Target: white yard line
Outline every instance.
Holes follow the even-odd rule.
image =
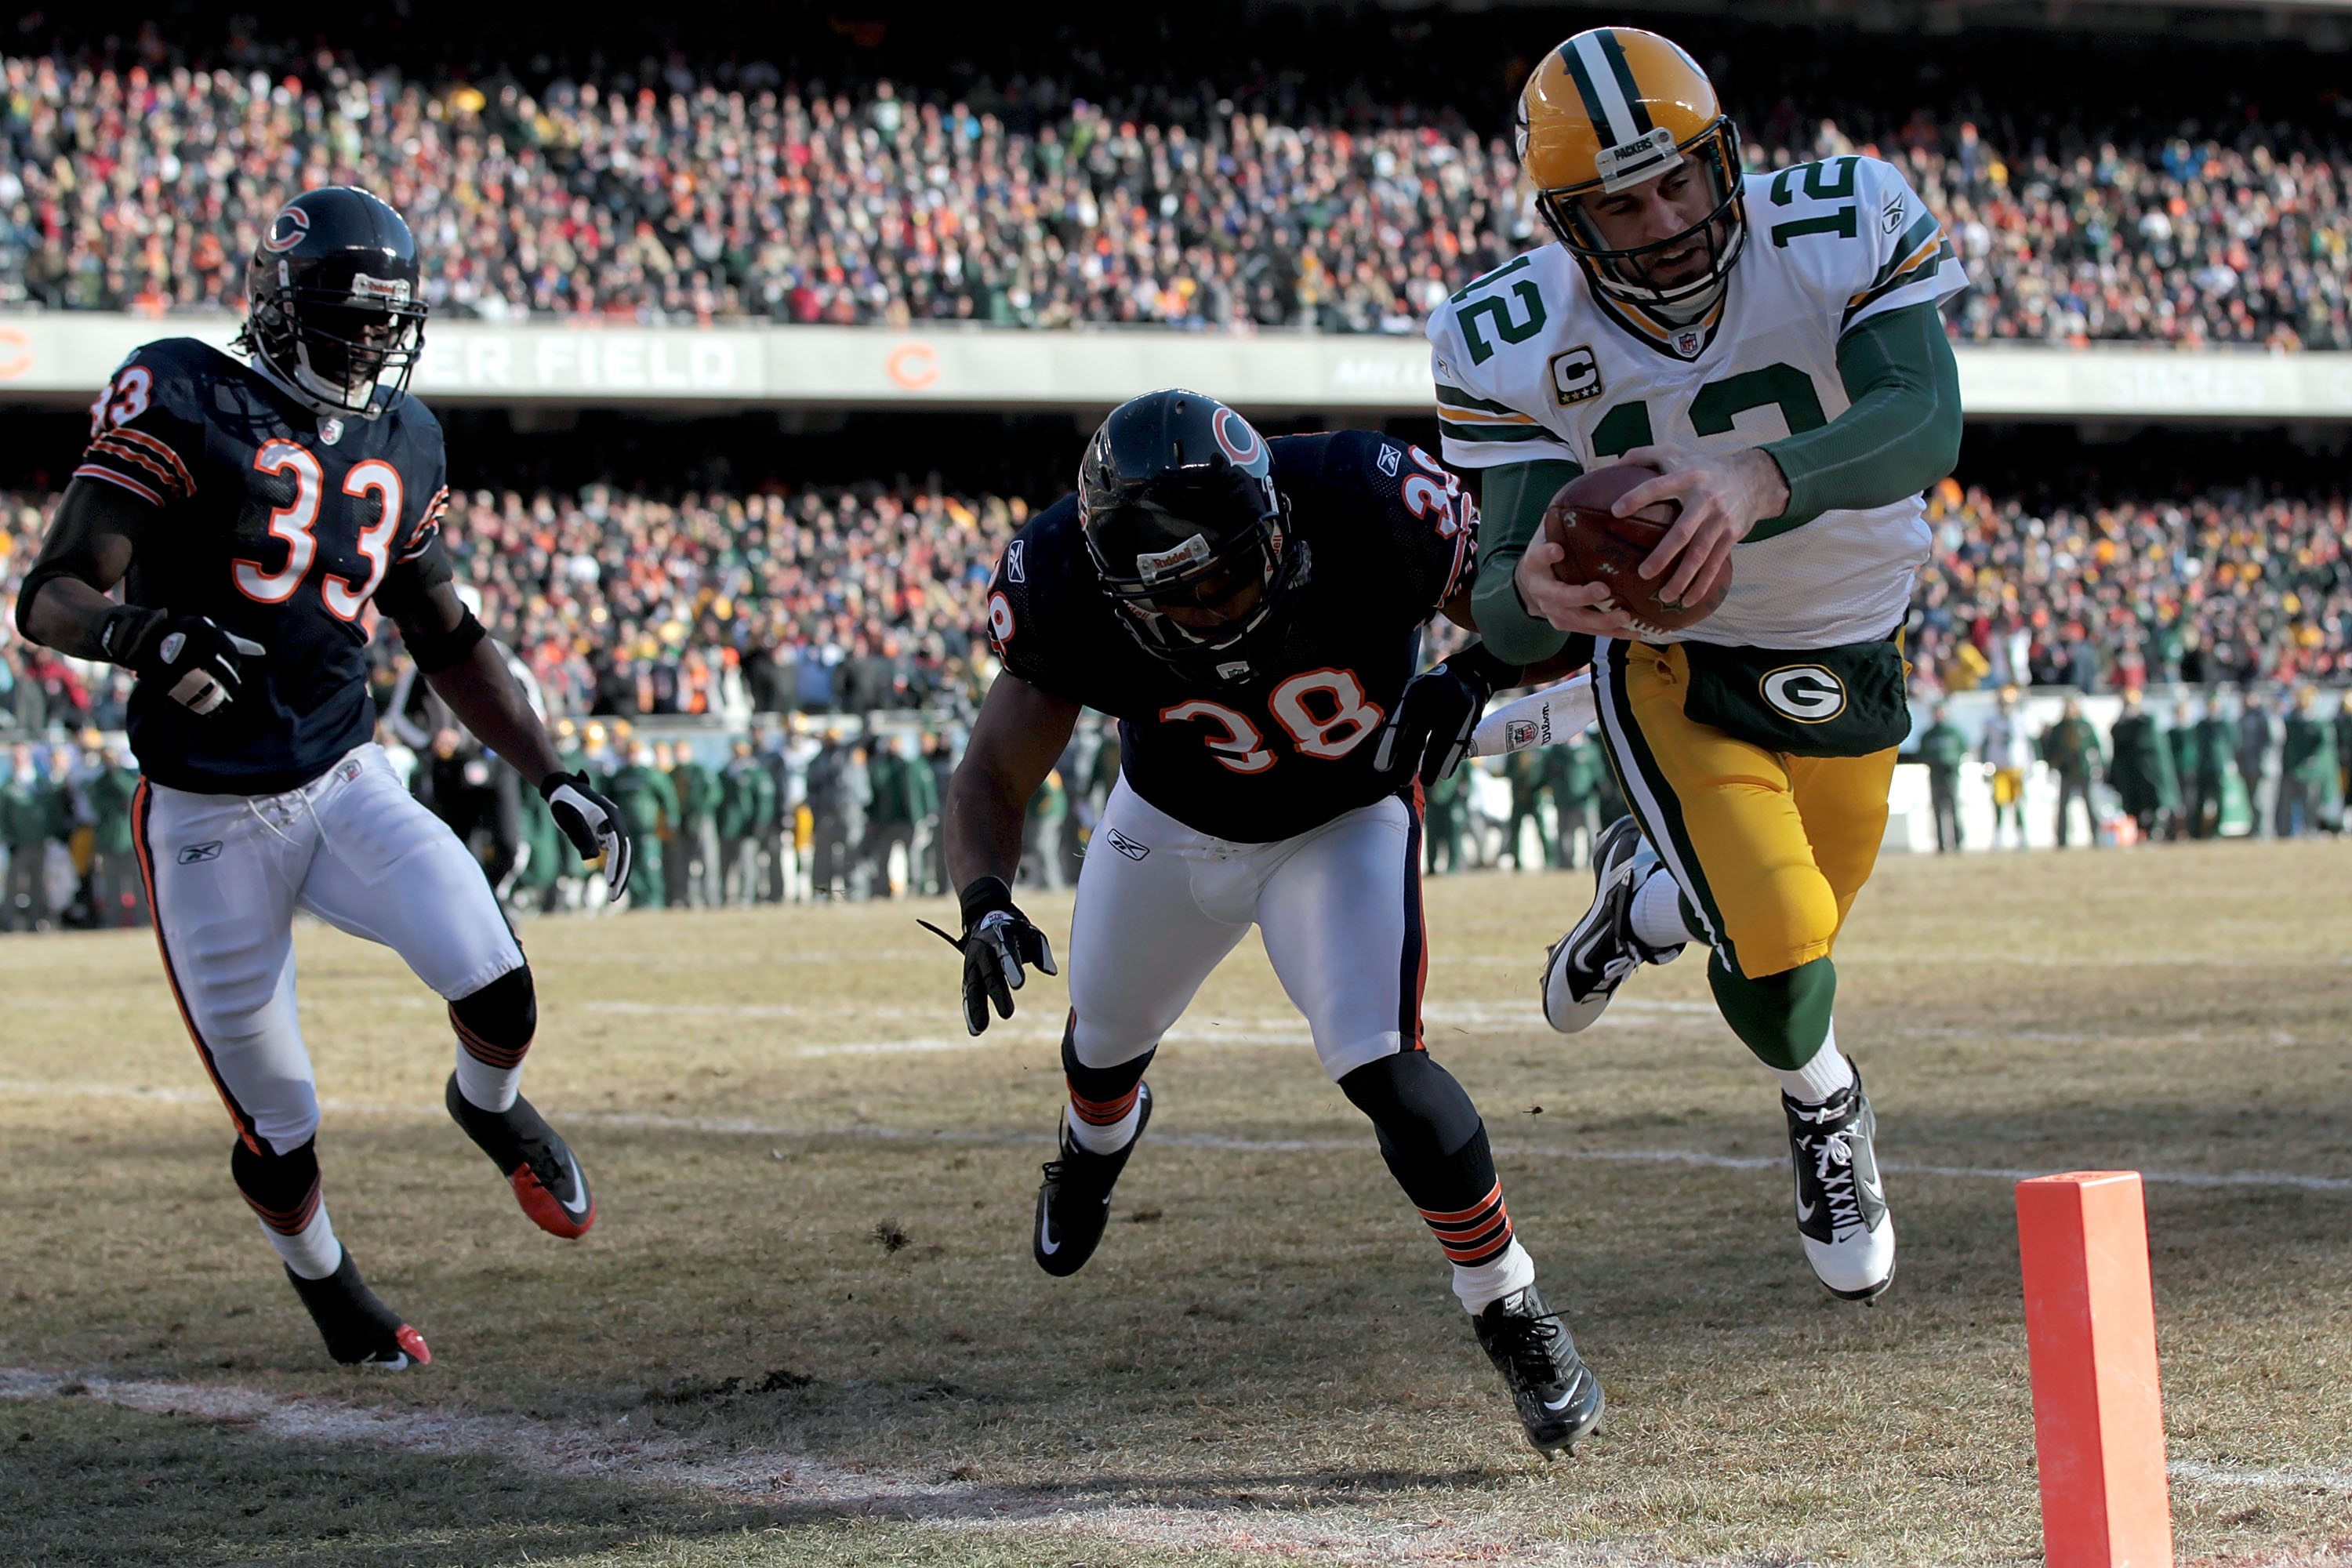
[[[1083,1477],[1062,1488],[1023,1488],[947,1481],[776,1451],[737,1451],[712,1456],[680,1439],[636,1436],[623,1423],[593,1427],[524,1418],[377,1407],[324,1399],[281,1396],[237,1385],[114,1380],[25,1369],[0,1370],[0,1400],[86,1399],[155,1415],[250,1426],[272,1437],[303,1445],[352,1444],[416,1453],[487,1458],[541,1475],[689,1489],[739,1503],[836,1517],[890,1517],[954,1531],[1049,1531],[1078,1542],[1109,1541],[1134,1547],[1222,1549],[1293,1560],[1309,1552],[1325,1561],[1361,1563],[1498,1561],[1567,1568],[1634,1568],[1669,1562],[1642,1548],[1550,1544],[1528,1539],[1504,1509],[1459,1510],[1432,1518],[1429,1503],[1398,1493],[1318,1503],[1286,1498],[1288,1486],[1245,1479],[1202,1483],[1224,1498],[1142,1504],[1089,1491]],[[1264,1496],[1266,1506],[1233,1506],[1234,1493]],[[1120,1495],[1131,1495],[1132,1477],[1118,1482]]]
[[[1670,1561],[1632,1545],[1565,1545],[1529,1540],[1504,1510],[1455,1508],[1432,1518],[1426,1503],[1402,1494],[1292,1504],[1276,1486],[1242,1479],[1208,1485],[1225,1494],[1255,1489],[1267,1506],[1237,1506],[1215,1499],[1142,1504],[1089,1493],[1082,1478],[1063,1488],[1018,1488],[938,1479],[779,1451],[704,1452],[685,1439],[638,1435],[623,1423],[594,1426],[507,1416],[380,1407],[313,1397],[290,1397],[236,1385],[112,1379],[20,1368],[0,1370],[0,1400],[85,1399],[158,1416],[248,1426],[273,1438],[306,1445],[361,1445],[413,1453],[488,1458],[541,1475],[687,1489],[748,1505],[831,1515],[899,1518],[931,1528],[961,1531],[1038,1531],[1157,1548],[1210,1547],[1290,1559],[1307,1553],[1338,1562],[1506,1561],[1565,1568],[1625,1568]],[[2352,1493],[2352,1470],[2242,1467],[2177,1459],[2168,1467],[2174,1481],[2219,1489],[2293,1489]]]
[[[2352,1494],[2352,1469],[2294,1468],[2230,1466],[2193,1460],[2173,1460],[2167,1468],[2174,1480],[2225,1488],[2308,1489]]]
[[[567,1123],[634,1130],[799,1140],[849,1139],[992,1145],[1045,1144],[1050,1138],[1034,1131],[1002,1130],[924,1131],[869,1125],[822,1128],[796,1127],[751,1120],[573,1110],[563,1117]],[[1699,1150],[1664,1148],[1622,1149],[1570,1148],[1503,1142],[1495,1143],[1496,1153],[1527,1158],[1612,1163],[1663,1164],[1731,1170],[1775,1170],[1787,1163],[1781,1154],[1743,1156]],[[2201,1172],[2144,1170],[2140,1173],[2145,1184],[2205,1189],[2279,1187],[2317,1193],[2352,1192],[2352,1178],[2271,1171]],[[0,1079],[0,1096],[121,1099],[174,1104],[213,1105],[217,1097],[202,1089]],[[1153,1133],[1154,1145],[1270,1153],[1361,1152],[1369,1140],[1252,1138],[1208,1133]],[[1881,1161],[1882,1170],[1898,1175],[2017,1181],[2052,1173],[2021,1167],[1984,1167]],[[436,1111],[416,1106],[321,1100],[321,1109],[332,1113],[436,1119]],[[891,1042],[898,1049],[922,1046],[925,1042]],[[811,1048],[852,1053],[856,1047]],[[942,1040],[931,1047],[943,1049],[959,1043]]]

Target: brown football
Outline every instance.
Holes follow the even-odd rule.
[[[1664,580],[1641,576],[1638,568],[1671,528],[1680,508],[1672,500],[1656,503],[1630,516],[1617,517],[1610,509],[1625,492],[1656,476],[1657,470],[1643,465],[1621,462],[1585,472],[1560,489],[1549,503],[1543,518],[1544,538],[1561,546],[1564,555],[1553,569],[1558,581],[1571,584],[1601,583],[1609,588],[1613,601],[1641,630],[1678,631],[1697,623],[1719,607],[1728,591],[1728,572],[1706,597],[1696,603],[1668,603],[1657,595]]]

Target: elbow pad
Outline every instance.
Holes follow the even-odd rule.
[[[460,662],[488,636],[487,630],[470,610],[465,612],[458,625],[446,632],[413,635],[403,627],[404,641],[419,671],[428,676],[449,668]]]

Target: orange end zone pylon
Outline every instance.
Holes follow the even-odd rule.
[[[2046,1559],[2049,1568],[2169,1568],[2173,1559],[2149,1261],[2142,1182],[2137,1172],[2066,1173],[2021,1181],[2016,1191]]]

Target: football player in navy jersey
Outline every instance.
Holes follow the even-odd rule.
[[[1153,1110],[1144,1075],[1157,1046],[1207,975],[1255,923],[1284,988],[1307,1018],[1323,1067],[1375,1126],[1383,1158],[1453,1263],[1454,1289],[1509,1388],[1530,1442],[1547,1452],[1573,1445],[1600,1421],[1604,1399],[1514,1235],[1482,1121],[1463,1088],[1424,1052],[1420,1008],[1426,958],[1419,884],[1419,786],[1458,763],[1486,697],[1523,676],[1475,647],[1416,679],[1419,629],[1442,608],[1459,621],[1475,569],[1476,511],[1453,475],[1416,448],[1371,432],[1348,431],[1265,440],[1237,412],[1199,394],[1170,389],[1117,408],[1088,443],[1076,494],[1037,515],[1007,547],[988,591],[989,633],[1005,668],[989,692],[946,801],[946,856],[962,902],[965,1019],[974,1035],[1011,1009],[1028,966],[1056,973],[1048,942],[1012,900],[1024,805],[1065,748],[1082,706],[1119,719],[1121,771],[1092,839],[1076,895],[1059,1157],[1045,1166],[1032,1240],[1037,1263],[1057,1277],[1080,1269],[1103,1237],[1111,1190]]]
[[[92,438],[17,599],[18,626],[31,640],[134,672],[127,730],[143,776],[134,801],[135,843],[168,979],[194,1044],[236,1127],[231,1171],[336,1361],[394,1369],[431,1360],[425,1340],[370,1291],[328,1220],[315,1147],[317,1097],[296,1011],[290,921],[298,908],[395,950],[446,1003],[457,1047],[445,1100],[452,1116],[506,1176],[527,1215],[559,1237],[584,1235],[596,1212],[587,1184],[567,1144],[517,1090],[537,1018],[530,971],[478,863],[445,826],[406,793],[377,744],[364,657],[369,604],[394,619],[416,666],[471,731],[541,789],[564,831],[616,890],[625,883],[630,847],[616,811],[580,776],[562,772],[555,751],[483,627],[458,602],[438,527],[446,497],[443,437],[434,416],[405,390],[424,336],[419,264],[410,231],[394,209],[365,191],[335,186],[302,194],[276,216],[250,264],[244,361],[191,339],[162,339],[132,353],[92,406]]]

